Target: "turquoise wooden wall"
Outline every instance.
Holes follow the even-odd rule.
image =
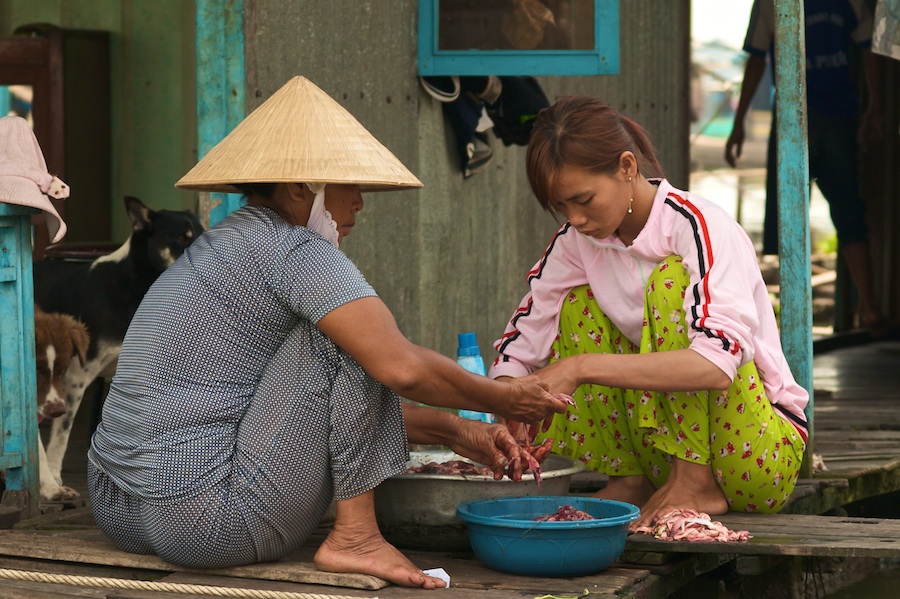
[[[23,518],[39,516],[40,493],[38,445],[37,396],[35,362],[35,343],[31,251],[32,237],[31,216],[36,210],[16,205],[0,203],[0,469],[5,470],[3,505],[21,509]]]

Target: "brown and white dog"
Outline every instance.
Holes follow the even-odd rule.
[[[86,326],[67,314],[45,312],[35,304],[35,343],[37,386],[37,404],[39,420],[56,418],[65,414],[67,410],[65,382],[70,363],[77,356],[81,366],[85,364],[90,340]],[[75,490],[61,485],[60,481],[53,475],[49,467],[44,445],[39,436],[40,491],[42,499],[53,501],[73,499],[79,495]]]

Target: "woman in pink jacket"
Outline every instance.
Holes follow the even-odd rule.
[[[574,394],[576,405],[557,417],[546,435],[556,439],[555,451],[582,460],[592,469],[609,474],[609,483],[596,496],[631,502],[642,507],[642,516],[631,528],[648,525],[673,508],[692,508],[715,516],[731,510],[777,512],[787,501],[795,485],[807,436],[807,392],[795,382],[782,351],[776,320],[751,241],[741,227],[717,205],[651,177],[662,172],[645,130],[596,97],[564,97],[537,117],[527,152],[527,172],[534,193],[545,210],[566,219],[528,276],[530,288],[495,347],[500,352],[489,373],[494,379],[535,373],[550,384],[552,392]]]

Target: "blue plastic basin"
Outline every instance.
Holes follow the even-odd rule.
[[[467,524],[470,543],[477,558],[491,568],[510,573],[530,576],[551,577],[581,576],[599,572],[610,566],[621,554],[625,547],[628,524],[640,517],[639,508],[629,503],[593,498],[562,496],[530,496],[479,500],[460,504],[456,515]],[[538,517],[553,514],[563,505],[571,505],[592,515],[596,520],[552,522],[534,521]]]

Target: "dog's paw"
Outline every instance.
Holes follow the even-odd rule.
[[[80,493],[72,488],[64,486],[61,486],[45,489],[42,484],[41,491],[41,498],[45,501],[56,502],[76,500],[80,498]]]

